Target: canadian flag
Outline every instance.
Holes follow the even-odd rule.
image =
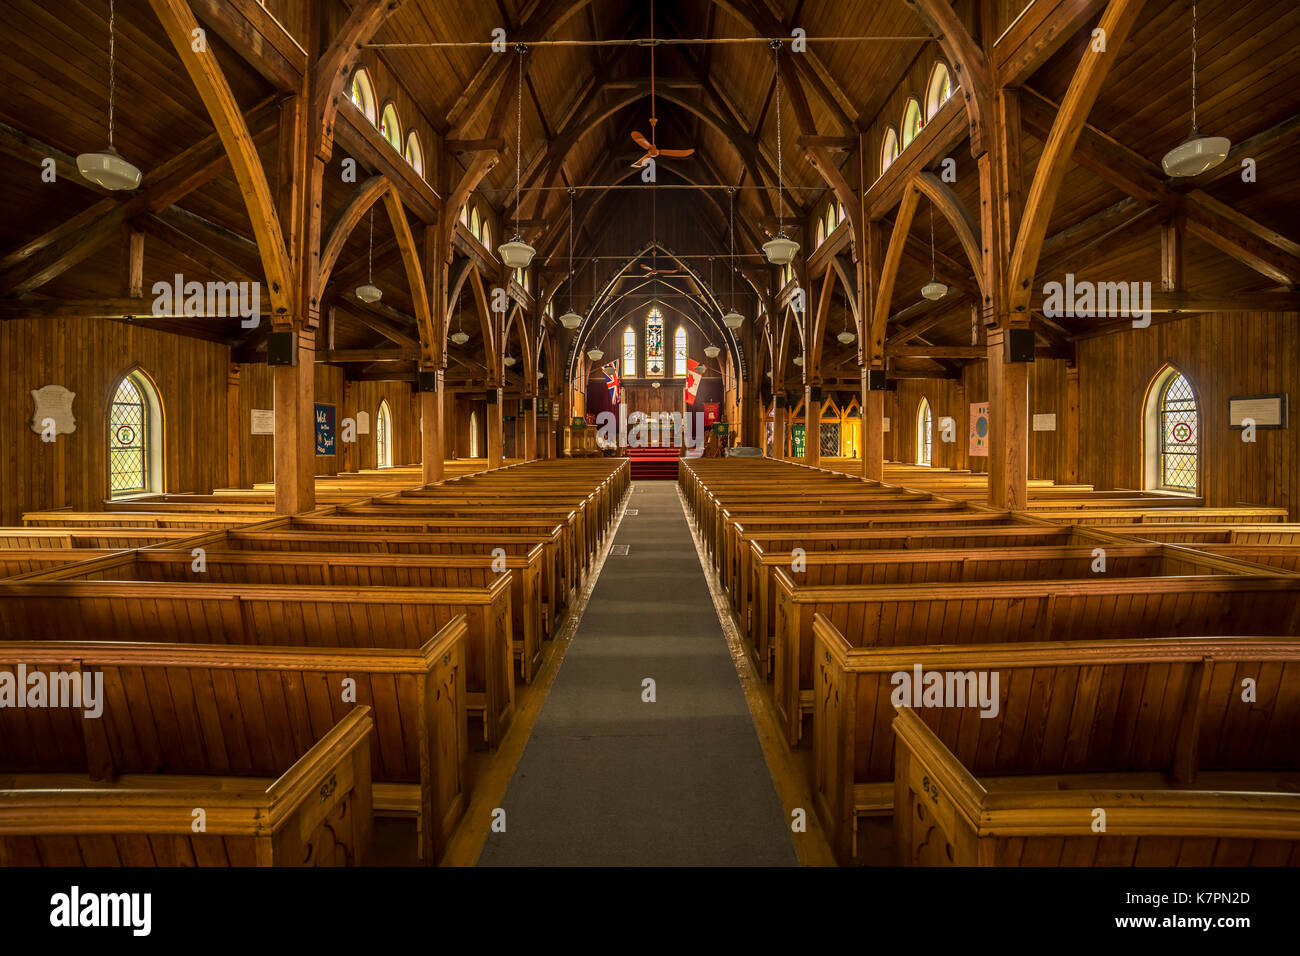
[[[701,363],[688,359],[684,393],[686,405],[695,405],[696,396],[703,374],[704,368]]]

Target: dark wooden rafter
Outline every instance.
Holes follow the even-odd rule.
[[[374,176],[360,185],[336,212],[328,231],[328,237],[321,252],[319,268],[321,289],[327,285],[336,263],[352,233],[375,203],[381,201],[392,188],[389,182],[384,176]]]

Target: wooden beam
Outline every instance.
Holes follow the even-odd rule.
[[[1091,109],[1110,70],[1118,60],[1120,52],[1143,7],[1144,0],[1110,0],[1099,24],[1105,40],[1105,52],[1097,52],[1089,44],[1072,78],[1040,159],[1026,199],[1006,282],[1012,312],[1027,313],[1043,241],[1057,197],[1077,141]]]
[[[253,0],[190,0],[196,16],[227,43],[247,63],[282,92],[296,92],[300,86],[307,69],[307,53],[263,5]]]
[[[316,359],[317,363],[342,363],[412,361],[419,359],[419,348],[375,348],[373,349],[335,349],[316,351]]]
[[[1255,221],[1199,190],[1187,194],[1185,202],[1186,226],[1188,231],[1272,280],[1293,288],[1300,286],[1300,245]]]
[[[310,114],[317,119],[320,137],[315,145],[317,156],[324,161],[328,160],[332,152],[334,128],[339,106],[346,100],[350,102],[346,90],[347,83],[363,47],[374,35],[390,15],[403,5],[404,0],[361,0],[353,8],[347,19],[315,65],[313,83],[314,94]]]
[[[993,45],[992,56],[997,85],[1001,87],[1020,87],[1081,29],[1094,20],[1105,5],[1106,0],[1032,0]]]
[[[949,62],[953,75],[953,82],[960,92],[966,107],[972,155],[977,157],[986,151],[983,141],[992,113],[992,78],[987,58],[965,27],[949,0],[903,0],[936,37]]]
[[[289,257],[277,211],[256,146],[223,73],[210,47],[205,53],[195,53],[191,47],[193,31],[199,27],[186,0],[150,0],[151,5],[201,97],[230,159],[256,237],[273,310],[279,316],[294,316],[297,311]]]
[[[1150,312],[1155,313],[1237,313],[1260,312],[1289,313],[1300,312],[1300,292],[1199,292],[1154,290],[1150,293]],[[1031,305],[1034,311],[1042,312],[1046,296],[1040,291],[1036,291],[1031,298]],[[1121,319],[1119,325],[1132,325],[1129,319]],[[1086,316],[1079,316],[1080,320],[1091,318]],[[1098,320],[1107,318],[1099,315]]]
[[[989,293],[982,264],[983,252],[979,237],[979,228],[970,212],[952,189],[932,172],[921,172],[914,180],[915,187],[930,199],[934,206],[953,228],[962,247],[967,256],[968,264],[982,295],[987,297]]]
[[[381,199],[392,187],[385,177],[377,175],[362,183],[336,213],[328,230],[328,237],[320,257],[319,269],[320,273],[319,286],[322,290],[326,287],[334,267],[352,233],[373,204]]]
[[[410,290],[412,303],[420,338],[421,360],[426,363],[442,365],[438,359],[442,351],[440,339],[435,338],[435,325],[423,272],[421,252],[417,246],[399,196],[396,191],[390,189],[382,195],[401,255]],[[442,323],[439,319],[438,328],[442,329]]]

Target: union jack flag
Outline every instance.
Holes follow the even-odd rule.
[[[610,393],[611,403],[617,405],[619,400],[619,395],[621,388],[621,382],[618,370],[618,360],[602,367]]]

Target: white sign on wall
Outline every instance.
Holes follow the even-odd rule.
[[[890,418],[884,416],[883,421],[883,432],[890,432]]]
[[[1057,431],[1056,413],[1046,413],[1044,414],[1035,414],[1033,417],[1033,431]]]
[[[1229,427],[1233,429],[1243,429],[1245,419],[1250,419],[1256,428],[1275,429],[1285,428],[1287,424],[1287,394],[1281,394],[1229,397]]]
[[[367,411],[358,411],[355,420],[357,434],[369,434],[370,430],[369,425],[369,416]]]
[[[74,433],[76,426],[75,417],[72,411],[72,404],[76,394],[59,385],[48,385],[39,389],[30,391],[34,404],[34,411],[30,426],[33,432],[40,434],[47,429],[46,420],[52,420],[54,424],[54,434],[65,434]]]
[[[251,434],[256,435],[274,435],[274,415],[273,410],[251,409]]]

